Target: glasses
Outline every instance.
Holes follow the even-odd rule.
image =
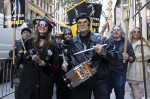
[[[113,31],[120,31],[120,29],[113,29]]]
[[[66,33],[63,35],[71,35],[71,33]]]
[[[88,24],[88,21],[83,21],[85,22],[77,22],[77,25],[80,26],[83,24],[86,25]]]
[[[38,24],[39,27],[48,27],[48,25],[46,24]]]
[[[133,33],[140,33],[140,31],[133,31]]]

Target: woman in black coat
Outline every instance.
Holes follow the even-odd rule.
[[[56,46],[52,39],[50,34],[52,29],[52,26],[50,22],[46,19],[43,19],[39,22],[38,27],[34,34],[26,41],[25,46],[27,51],[24,56],[25,60],[26,60],[23,65],[24,65],[23,72],[22,71],[21,81],[19,86],[17,99],[52,99],[53,91],[53,69],[52,67],[58,64],[58,51]]]

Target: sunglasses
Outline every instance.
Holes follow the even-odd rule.
[[[113,31],[120,31],[120,29],[113,29]]]
[[[48,25],[46,24],[38,24],[39,27],[48,27]]]
[[[133,31],[133,33],[140,33],[140,31]]]
[[[85,22],[77,22],[77,25],[80,26],[83,24],[86,25],[88,24],[88,21],[83,21]]]
[[[71,35],[71,33],[66,33],[63,35]]]

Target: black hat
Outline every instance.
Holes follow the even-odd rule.
[[[66,27],[64,27],[63,30],[63,35],[67,32],[71,32],[72,35],[72,32],[70,28]]]
[[[40,20],[44,18],[43,17],[39,15],[37,16],[33,19],[33,25],[35,25],[36,20]]]
[[[90,18],[88,14],[84,13],[81,13],[77,16],[76,21],[76,22],[80,19],[86,18],[90,23]]]
[[[53,27],[51,24],[51,23],[48,19],[44,18],[44,19],[39,20],[42,21],[46,22],[48,26],[48,30],[50,31],[47,32],[51,32]]]
[[[31,30],[28,28],[24,28],[21,30],[21,35],[24,31],[28,31],[31,35]]]

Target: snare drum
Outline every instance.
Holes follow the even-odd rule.
[[[89,64],[91,63],[88,62],[84,62],[75,67],[71,70],[65,74],[65,78],[64,79],[66,82],[67,80],[69,84],[68,85],[69,88],[73,88],[77,86],[85,81],[91,77],[96,73],[96,68]]]

